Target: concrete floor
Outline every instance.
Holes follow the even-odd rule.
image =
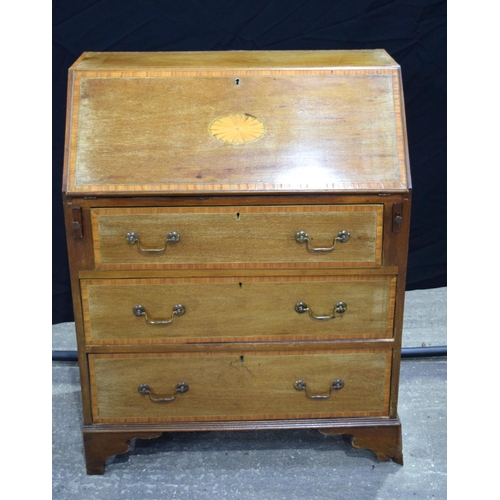
[[[86,476],[80,427],[82,422],[78,366],[73,362],[53,362],[53,499],[139,499],[194,499],[198,500],[226,498],[269,500],[338,500],[447,499],[447,423],[446,419],[447,375],[446,357],[402,359],[399,405],[399,413],[403,428],[403,443],[404,467],[391,462],[378,462],[369,450],[354,449],[342,436],[324,436],[315,430],[306,430],[182,433],[165,434],[155,440],[136,440],[127,454],[109,457],[104,476]],[[403,347],[446,346],[446,288],[407,292]],[[53,325],[53,350],[75,350],[74,324]]]

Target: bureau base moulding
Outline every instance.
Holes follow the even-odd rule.
[[[134,439],[153,439],[170,432],[211,431],[279,430],[290,429],[315,429],[326,435],[344,435],[350,439],[352,445],[357,448],[368,449],[374,452],[378,460],[391,460],[403,466],[401,430],[401,424],[398,418],[381,420],[371,419],[360,419],[354,423],[351,419],[316,419],[294,420],[219,422],[187,423],[173,423],[169,425],[128,426],[120,429],[115,427],[89,428],[84,427],[83,431],[87,470],[87,474],[104,474],[105,460],[110,456],[127,453],[130,449],[129,442]]]

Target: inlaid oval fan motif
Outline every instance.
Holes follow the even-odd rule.
[[[259,139],[265,132],[264,124],[254,116],[246,114],[234,114],[218,118],[211,123],[209,127],[210,134],[215,138],[225,143],[236,144],[241,144],[253,141]]]

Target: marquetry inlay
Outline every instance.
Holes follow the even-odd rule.
[[[254,116],[247,114],[234,114],[218,118],[211,123],[209,127],[210,134],[215,138],[225,143],[234,144],[241,144],[253,141],[259,139],[265,132],[264,124]]]

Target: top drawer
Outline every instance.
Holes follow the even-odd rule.
[[[95,264],[97,269],[234,268],[249,267],[255,268],[276,267],[374,267],[381,266],[383,205],[346,205],[340,206],[234,207],[181,208],[97,208],[92,210],[92,221]]]

